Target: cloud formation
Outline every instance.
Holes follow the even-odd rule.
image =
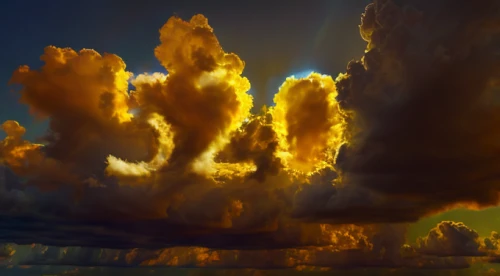
[[[442,1],[438,4],[404,1],[375,1],[368,5],[362,17],[360,28],[361,35],[368,43],[365,55],[360,61],[353,61],[348,64],[347,71],[336,79],[339,104],[347,115],[347,143],[342,147],[335,166],[342,174],[342,184],[351,191],[346,201],[356,203],[360,215],[366,214],[373,220],[384,221],[414,221],[423,216],[458,206],[473,208],[496,206],[500,189],[497,172],[499,145],[497,128],[499,113],[497,97],[498,91],[500,63],[498,53],[499,45],[499,1],[485,1],[480,4],[464,1]],[[346,213],[345,205],[339,206],[330,201],[314,210],[321,218],[336,218],[339,214],[339,209]]]
[[[433,228],[426,237],[418,240],[419,250],[427,254],[442,256],[478,256],[485,255],[484,251],[481,252],[481,241],[479,240],[479,236],[477,232],[463,224],[449,221],[443,221],[437,225],[437,227]]]
[[[495,1],[429,4],[419,2],[374,0],[361,17],[360,35],[368,44],[362,60],[349,62],[346,73],[334,78],[316,72],[302,78],[288,77],[276,93],[275,105],[253,115],[249,81],[242,75],[245,64],[236,54],[225,52],[204,15],[195,15],[188,21],[172,16],[160,30],[160,43],[154,54],[168,73],[131,74],[120,57],[85,49],[79,51],[51,46],[44,49],[41,68],[18,67],[10,82],[21,86],[21,100],[35,116],[49,121],[49,131],[37,144],[22,139],[26,129],[15,121],[6,121],[1,126],[7,136],[0,144],[2,184],[0,188],[0,243],[35,244],[29,263],[60,262],[70,264],[154,265],[281,268],[314,267],[468,267],[467,256],[490,256],[499,247],[496,235],[482,241],[476,232],[459,223],[443,222],[415,244],[406,245],[404,222],[415,221],[424,216],[458,206],[477,208],[498,205],[499,191],[497,172],[500,133],[495,129],[500,117],[497,95],[500,83],[499,36],[499,3]]]
[[[479,238],[475,231],[461,223],[442,221],[426,235],[409,244],[405,243],[404,235],[405,225],[359,227],[347,226],[342,229],[334,228],[330,225],[323,225],[321,229],[328,232],[320,237],[330,239],[330,245],[309,247],[281,249],[249,250],[212,249],[204,247],[173,247],[156,250],[146,249],[104,249],[106,248],[44,246],[39,244],[21,246],[17,245],[9,245],[12,250],[16,249],[19,253],[9,255],[9,263],[13,265],[65,265],[89,267],[96,266],[123,267],[183,267],[188,268],[291,269],[302,271],[326,271],[332,269],[350,269],[355,268],[430,269],[464,269],[479,261],[491,261],[495,256],[494,252],[484,247],[483,238]]]
[[[278,154],[289,168],[305,173],[333,164],[335,151],[343,142],[343,120],[336,99],[337,95],[333,79],[329,76],[312,73],[304,79],[287,78],[274,98],[275,105],[271,110],[274,126],[279,138],[280,150]]]

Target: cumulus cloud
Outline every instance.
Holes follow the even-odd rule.
[[[288,77],[275,95],[275,105],[253,115],[249,81],[242,75],[246,63],[235,54],[224,51],[206,17],[197,14],[188,21],[172,16],[160,30],[160,43],[153,52],[167,72],[133,75],[119,56],[84,49],[79,51],[51,46],[44,49],[41,68],[18,67],[10,82],[21,86],[21,101],[29,107],[33,115],[50,121],[47,134],[36,144],[23,140],[25,128],[13,120],[2,123],[6,138],[0,142],[0,167],[8,177],[0,187],[0,243],[35,244],[27,264],[52,263],[102,265],[145,265],[283,268],[316,267],[342,268],[357,267],[468,267],[468,256],[491,255],[499,247],[496,234],[481,241],[476,232],[459,223],[443,222],[415,244],[406,244],[402,222],[415,221],[425,215],[461,205],[478,208],[497,204],[500,191],[496,174],[499,132],[496,127],[500,115],[496,98],[500,69],[498,50],[498,1],[429,4],[376,0],[365,8],[359,32],[368,45],[362,60],[349,62],[346,73],[336,78],[314,72],[302,78]]]
[[[497,100],[499,67],[498,44],[499,30],[498,25],[499,1],[485,1],[480,3],[447,1],[434,4],[411,1],[375,1],[368,5],[362,17],[360,28],[361,35],[368,43],[365,55],[361,60],[349,62],[346,73],[335,79],[338,93],[337,100],[346,115],[347,127],[345,135],[348,142],[341,148],[335,166],[341,173],[342,183],[350,192],[345,201],[354,203],[367,202],[355,216],[368,214],[373,220],[388,221],[414,221],[423,216],[458,206],[477,208],[497,205],[499,188],[496,170],[499,147],[497,126],[499,113]],[[338,192],[322,207],[310,211],[334,220],[345,205],[331,204]]]
[[[242,164],[253,163],[255,169],[249,177],[257,180],[261,182],[265,181],[266,177],[270,175],[278,175],[283,168],[281,160],[276,154],[278,147],[278,136],[272,125],[272,115],[267,110],[263,110],[262,114],[254,115],[243,123],[241,130],[234,132],[228,145],[217,155],[216,159],[222,163],[233,164],[244,163]]]
[[[485,255],[485,251],[481,252],[481,242],[478,233],[464,224],[450,221],[443,221],[430,231],[426,237],[418,240],[418,249],[426,254],[442,256],[478,256]]]
[[[227,142],[229,133],[236,130],[249,115],[252,107],[252,97],[247,93],[250,88],[250,84],[247,78],[240,76],[244,68],[244,62],[235,54],[224,52],[206,18],[201,15],[196,15],[187,22],[173,16],[160,30],[160,39],[161,43],[155,50],[155,55],[169,73],[163,80],[147,75],[139,75],[132,83],[136,88],[133,94],[138,103],[142,113],[156,112],[163,116],[168,123],[172,125],[175,147],[170,158],[175,166],[185,166],[191,164],[194,170],[210,172],[213,155],[219,151]]]
[[[271,110],[274,126],[279,138],[280,152],[278,153],[290,168],[306,173],[332,164],[335,152],[343,141],[343,120],[335,98],[337,95],[333,79],[329,76],[312,73],[305,78],[299,79],[292,77],[287,78],[275,96],[274,101],[276,105]]]
[[[125,64],[118,56],[110,54],[101,55],[93,50],[85,49],[78,52],[68,48],[59,48],[49,45],[40,59],[45,63],[39,70],[34,70],[26,66],[22,66],[15,71],[11,79],[11,83],[22,85],[21,96],[21,102],[29,106],[32,113],[42,118],[49,118],[50,122],[49,132],[44,138],[45,142],[44,153],[45,157],[54,159],[69,167],[68,170],[80,174],[94,174],[103,173],[105,157],[110,154],[125,159],[144,161],[151,157],[157,151],[157,144],[154,140],[155,134],[151,127],[140,123],[136,120],[132,121],[133,116],[128,113],[129,96],[127,92],[130,73],[125,70]]]
[[[28,182],[18,190],[28,199],[3,224],[18,223],[19,228],[31,229],[36,220],[49,229],[52,221],[61,227],[67,217],[78,217],[79,224],[63,226],[70,232],[96,219],[105,231],[113,232],[127,221],[135,221],[139,227],[137,234],[141,236],[149,232],[147,224],[170,225],[174,232],[157,233],[153,239],[141,242],[143,247],[151,247],[155,238],[160,246],[167,244],[180,245],[190,243],[202,246],[229,247],[265,247],[278,248],[320,244],[312,239],[301,240],[307,228],[289,218],[294,204],[294,195],[301,185],[309,181],[309,175],[295,173],[309,173],[317,167],[332,167],[333,158],[342,138],[342,121],[335,98],[335,84],[331,77],[314,73],[302,79],[287,78],[276,97],[276,106],[255,115],[250,114],[253,99],[248,92],[251,84],[242,74],[245,64],[236,54],[224,52],[206,18],[199,14],[186,21],[172,16],[160,30],[160,43],[154,54],[169,73],[142,74],[135,76],[128,72],[122,59],[112,54],[102,55],[90,49],[76,50],[48,46],[41,58],[45,63],[40,70],[22,66],[14,72],[11,82],[21,85],[21,101],[29,106],[34,115],[48,119],[50,123],[48,134],[42,139],[41,145],[22,140],[25,129],[14,121],[8,121],[2,126],[7,135],[2,144],[2,163]],[[97,242],[90,237],[87,242],[77,234],[71,244],[93,245]],[[32,243],[28,233],[10,237],[18,243]],[[59,244],[54,233],[37,237],[48,243]],[[87,234],[97,236],[104,234],[99,228],[89,227]],[[141,246],[139,239],[132,238],[126,244]],[[110,247],[123,247],[112,239],[107,242]],[[231,242],[235,235],[243,237],[239,243]],[[129,81],[134,85],[135,90],[127,91]],[[307,150],[310,143],[317,144],[312,151]],[[42,210],[48,217],[38,218]],[[17,221],[20,216],[26,217],[25,221]],[[306,127],[312,131],[300,131]]]

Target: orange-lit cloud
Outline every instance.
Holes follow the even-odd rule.
[[[468,262],[458,258],[498,250],[497,236],[481,241],[474,231],[461,224],[444,222],[415,244],[406,244],[403,225],[393,223],[416,221],[423,216],[461,205],[479,208],[498,204],[500,188],[497,172],[499,166],[500,110],[495,96],[500,68],[495,39],[499,33],[493,1],[481,6],[472,2],[462,7],[453,4],[445,12],[427,4],[420,4],[415,8],[405,8],[392,1],[375,1],[366,8],[360,27],[361,37],[367,41],[367,48],[362,60],[348,63],[346,72],[336,77],[315,72],[303,78],[288,77],[276,93],[273,106],[252,115],[253,99],[249,93],[250,83],[243,75],[245,64],[236,54],[224,51],[204,15],[195,15],[188,21],[172,16],[160,30],[160,42],[154,53],[167,72],[133,75],[120,57],[87,49],[78,51],[48,46],[42,56],[43,66],[37,69],[21,66],[13,74],[11,82],[20,85],[21,102],[27,105],[34,115],[49,120],[48,133],[36,144],[22,139],[26,130],[15,121],[3,122],[2,129],[8,135],[0,143],[0,161],[6,174],[15,173],[16,185],[0,185],[0,207],[8,211],[0,221],[0,229],[14,226],[26,231],[4,234],[6,242],[115,248],[101,251],[101,259],[89,258],[96,265],[116,260],[139,265],[270,267],[285,268],[371,266],[467,266]],[[79,255],[78,250],[40,249],[42,254],[61,254],[69,260]],[[449,26],[442,21],[460,20],[460,26]]]
[[[308,173],[318,168],[322,168],[333,164],[336,151],[343,141],[343,120],[336,99],[337,95],[334,80],[329,76],[312,73],[303,79],[287,78],[275,96],[274,101],[276,105],[270,110],[273,117],[273,125],[278,135],[280,148],[278,155],[292,169]]]
[[[16,121],[6,121],[1,125],[2,129],[6,134],[6,137],[0,145],[0,156],[2,157],[2,161],[17,173],[22,174],[31,163],[36,163],[40,162],[41,156],[40,149],[41,145],[33,144],[22,139],[26,131],[25,127],[20,126]]]
[[[241,76],[244,68],[244,62],[235,54],[224,52],[206,18],[201,15],[196,15],[188,23],[174,16],[160,29],[160,39],[161,43],[155,50],[155,55],[168,72],[167,76],[140,75],[131,82],[136,87],[136,91],[132,92],[139,105],[141,114],[158,113],[172,126],[173,138],[175,146],[171,157],[173,166],[191,166],[191,170],[203,173],[214,173],[213,162],[214,155],[228,142],[230,133],[238,129],[250,113],[252,106],[252,97],[247,93],[250,88],[250,83],[246,78]]]
[[[109,154],[124,159],[142,161],[147,160],[156,154],[159,145],[155,140],[156,133],[153,128],[146,124],[142,124],[139,119],[134,119],[129,110],[128,80],[132,75],[125,70],[125,64],[117,55],[107,54],[102,56],[93,50],[84,49],[78,52],[68,48],[63,49],[52,46],[48,46],[41,58],[45,64],[40,70],[33,70],[26,66],[22,66],[14,72],[10,83],[22,84],[21,97],[21,102],[27,104],[35,115],[50,120],[50,131],[44,139],[46,145],[44,149],[46,157],[52,158],[81,173],[91,174],[99,171],[103,172],[104,160]]]

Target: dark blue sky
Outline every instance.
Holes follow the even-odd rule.
[[[237,53],[246,63],[245,75],[250,79],[256,106],[272,102],[273,94],[287,75],[306,70],[317,70],[334,76],[343,71],[347,62],[362,55],[365,43],[361,40],[357,28],[360,16],[368,1],[363,0],[269,1],[248,1],[244,2],[226,1],[164,1],[150,0],[146,1],[92,0],[83,1],[13,0],[3,3],[0,16],[0,35],[2,39],[0,75],[0,122],[13,118],[28,128],[27,138],[33,139],[44,131],[45,124],[33,121],[26,107],[18,104],[18,94],[10,92],[15,88],[7,86],[12,73],[18,66],[26,64],[33,68],[41,66],[40,56],[46,46],[70,47],[76,50],[91,48],[101,53],[106,52],[117,54],[126,62],[128,70],[137,73],[162,70],[154,55],[153,49],[159,42],[158,30],[174,13],[187,20],[194,14],[201,13],[207,16],[225,51]]]

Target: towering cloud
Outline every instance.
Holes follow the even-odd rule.
[[[274,101],[276,105],[271,111],[274,126],[279,138],[280,149],[278,153],[290,168],[306,173],[333,164],[333,158],[337,148],[341,145],[343,137],[343,121],[335,98],[337,95],[333,79],[329,76],[323,76],[315,72],[303,79],[287,78],[275,96]]]
[[[188,23],[176,17],[171,18],[160,30],[160,37],[161,43],[155,50],[155,55],[168,72],[168,76],[160,77],[145,75],[140,75],[132,82],[137,90],[132,94],[138,103],[141,113],[157,113],[163,116],[168,123],[172,125],[175,147],[170,159],[174,166],[180,166],[193,165],[193,170],[210,173],[212,167],[213,157],[227,142],[229,133],[236,130],[249,115],[252,104],[252,98],[247,92],[250,88],[250,82],[245,78],[240,76],[244,68],[244,63],[237,55],[224,52],[208,23],[207,19],[201,15],[196,15]]]
[[[47,158],[51,158],[60,162],[72,172],[89,176],[102,174],[105,163],[105,158],[110,154],[129,160],[148,160],[157,150],[157,143],[153,140],[156,135],[152,128],[145,124],[140,124],[129,112],[128,78],[132,75],[125,70],[125,64],[117,55],[107,54],[102,56],[93,50],[84,49],[78,52],[68,48],[64,49],[48,46],[41,58],[45,65],[39,70],[33,70],[26,66],[22,66],[14,72],[11,82],[22,85],[21,95],[21,101],[29,106],[31,111],[37,116],[50,119],[50,131],[44,139],[46,145],[43,150]]]
[[[225,53],[204,15],[194,15],[188,22],[173,16],[160,30],[160,43],[154,53],[168,73],[131,74],[120,57],[85,49],[78,51],[48,46],[42,55],[43,66],[36,70],[23,65],[15,71],[10,82],[21,85],[21,99],[36,117],[49,119],[49,130],[38,145],[22,139],[26,129],[13,120],[1,124],[7,138],[0,142],[0,163],[17,175],[16,185],[1,185],[0,220],[0,242],[111,248],[107,249],[33,247],[32,263],[47,263],[52,257],[66,264],[87,263],[91,264],[293,268],[312,266],[340,268],[355,266],[417,267],[468,266],[465,256],[479,256],[498,250],[498,236],[481,241],[476,232],[459,223],[443,222],[415,244],[405,244],[405,225],[392,223],[410,222],[432,213],[461,205],[476,208],[498,204],[500,188],[498,174],[500,147],[498,88],[500,84],[499,1],[442,1],[437,5],[417,1],[411,8],[406,1],[375,0],[361,17],[360,34],[368,43],[362,60],[349,62],[346,73],[335,78],[315,72],[303,78],[288,77],[274,96],[275,105],[253,115],[249,81],[242,75],[245,63],[234,53]]]
[[[500,187],[497,172],[500,149],[498,125],[500,107],[497,99],[500,69],[499,44],[499,1],[484,1],[479,4],[466,1],[441,1],[437,4],[413,2],[414,7],[399,5],[392,1],[375,1],[366,8],[360,27],[361,36],[369,43],[363,59],[349,63],[346,74],[342,74],[337,78],[338,102],[348,115],[349,145],[342,149],[336,166],[343,172],[343,183],[381,196],[379,202],[387,202],[391,204],[381,204],[380,212],[373,211],[372,215],[383,218],[393,216],[392,212],[404,212],[400,220],[414,220],[423,215],[460,205],[476,208],[497,205],[499,198]]]

